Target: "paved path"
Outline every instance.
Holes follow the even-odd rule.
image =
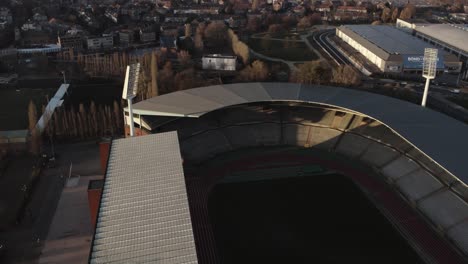
[[[261,33],[253,35],[252,38],[259,39],[267,39],[272,40],[287,41],[300,42],[304,42],[307,46],[313,53],[318,55],[320,59],[324,59],[320,52],[319,52],[312,46],[307,38],[312,35],[316,31],[310,31],[306,34],[299,34],[299,35],[301,39],[299,40],[291,40],[276,38],[264,37],[258,36],[265,33]],[[289,67],[291,72],[297,71],[298,69],[295,64],[308,62],[306,61],[290,61],[278,58],[272,57],[270,57],[254,51],[254,50],[250,49],[251,54],[255,55],[254,56],[264,60],[276,62],[280,62],[285,63]]]
[[[57,206],[62,193],[64,180],[61,176],[67,176],[70,163],[73,163],[73,174],[81,175],[82,179],[90,177],[82,177],[88,175],[97,175],[101,173],[99,158],[99,148],[95,141],[61,145],[56,147],[56,154],[58,152],[57,167],[44,170],[33,190],[31,198],[24,211],[24,215],[19,224],[0,232],[0,241],[4,242],[6,246],[6,255],[0,261],[0,263],[15,263],[13,264],[37,263],[50,229],[56,228],[52,223]],[[81,196],[77,203],[87,203],[87,197]],[[86,195],[87,183],[84,183],[83,187]],[[77,207],[74,202],[70,208]],[[65,188],[63,192],[68,193],[68,188]],[[74,211],[66,214],[73,215]],[[68,243],[62,241],[64,246]],[[57,263],[68,263],[66,262],[54,262]],[[15,187],[11,184],[7,186]],[[61,251],[65,251],[64,247]],[[81,219],[77,217],[76,220]]]
[[[254,55],[254,56],[264,60],[276,62],[281,62],[287,64],[290,69],[291,73],[292,72],[297,70],[297,67],[293,64],[298,63],[303,63],[307,61],[289,61],[277,58],[269,57],[254,51],[251,49],[250,48],[250,53]]]
[[[93,229],[91,225],[87,195],[87,189],[89,181],[95,179],[102,179],[102,176],[88,176],[80,178],[77,186],[64,188],[49,232],[39,262],[41,264],[63,263],[72,264],[86,263],[88,258],[90,248],[93,234]]]

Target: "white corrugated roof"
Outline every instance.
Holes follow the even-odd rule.
[[[177,132],[168,132],[159,134],[114,140],[112,144],[98,218],[90,259],[90,263],[197,263],[197,259],[187,195]]]
[[[437,24],[429,24],[427,25],[419,26],[415,28],[416,31],[426,35],[439,41],[445,43],[458,49],[462,51],[468,55],[468,26],[466,25]]]
[[[434,48],[434,46],[405,32],[400,30],[396,27],[384,25],[346,25],[345,27],[351,30],[386,52],[390,54],[396,54],[409,55],[424,54],[424,49],[429,47]],[[444,54],[443,50],[439,50],[439,54]]]

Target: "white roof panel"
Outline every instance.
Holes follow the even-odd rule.
[[[415,28],[416,31],[426,35],[441,42],[445,43],[458,49],[463,51],[466,54],[468,54],[468,26],[466,25],[437,24],[426,24],[428,25],[419,26]]]

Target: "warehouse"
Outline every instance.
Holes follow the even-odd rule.
[[[438,24],[428,24],[426,25],[421,25],[414,28],[415,35],[423,40],[440,48],[442,48],[447,52],[454,54],[463,63],[463,67],[461,71],[461,76],[464,80],[468,80],[468,25]]]
[[[392,26],[370,25],[347,25],[336,28],[336,35],[367,58],[371,62],[377,66],[383,73],[410,74],[419,74],[422,70],[423,57],[425,48],[434,47],[434,46]],[[439,49],[439,56],[437,66],[439,73],[445,72],[455,74],[459,73],[462,65],[456,56]]]

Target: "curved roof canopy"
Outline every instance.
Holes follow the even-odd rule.
[[[468,125],[467,125],[441,113],[407,102],[389,97],[360,91],[336,87],[320,86],[313,86],[289,83],[240,83],[236,84],[211,86],[176,92],[152,98],[138,103],[132,107],[135,114],[161,116],[199,117],[206,113],[219,109],[235,105],[258,102],[285,101],[292,101],[319,104],[336,107],[358,112],[377,120],[386,125],[413,145],[466,184],[468,184],[468,164],[465,156],[468,149]]]

